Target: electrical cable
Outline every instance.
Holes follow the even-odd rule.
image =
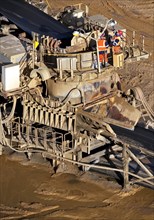
[[[13,107],[12,107],[10,115],[6,118],[2,120],[2,124],[8,123],[12,118],[13,118],[16,106],[17,100],[17,99],[14,95],[13,97]]]

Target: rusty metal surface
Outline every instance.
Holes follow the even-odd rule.
[[[107,123],[130,129],[134,129],[135,126],[141,116],[141,112],[127,102],[122,98],[117,96],[114,96],[106,100],[106,103],[95,105],[90,108],[87,108],[86,111],[94,114],[96,119],[97,118],[100,119]]]
[[[113,91],[117,90],[119,79],[119,78],[116,72],[112,72],[109,70],[104,73],[99,75],[99,77],[94,71],[92,72],[87,72],[81,75],[74,75],[74,79],[72,81],[69,76],[64,80],[58,80],[50,79],[47,81],[47,85],[48,93],[50,96],[58,98],[62,100],[66,98],[69,94],[70,96],[70,102],[73,104],[77,103],[82,102],[85,104],[106,96],[113,92]]]

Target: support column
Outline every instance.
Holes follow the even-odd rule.
[[[2,155],[3,149],[3,142],[4,140],[3,141],[4,135],[3,137],[4,134],[2,121],[1,110],[0,108],[0,155]]]
[[[123,155],[123,162],[124,176],[124,185],[123,186],[125,190],[129,190],[130,185],[129,182],[129,173],[128,175],[129,169],[129,156],[127,152],[127,145],[124,145],[123,148],[123,153],[122,151]]]
[[[3,151],[3,147],[0,142],[0,155],[1,157]]]

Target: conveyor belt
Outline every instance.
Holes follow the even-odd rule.
[[[152,130],[148,130],[142,127],[138,126],[137,125],[134,131],[133,131],[122,128],[115,126],[112,125],[112,127],[114,131],[117,135],[118,138],[123,141],[127,143],[131,146],[139,149],[143,151],[143,152],[153,156],[154,154],[153,152],[154,148],[154,132]]]
[[[0,13],[27,33],[31,34],[33,32],[40,34],[41,36],[44,35],[59,39],[71,38],[72,34],[72,30],[66,27],[58,21],[48,15],[42,11],[32,5],[29,4],[23,0],[0,0]]]

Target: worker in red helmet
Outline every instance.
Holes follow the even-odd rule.
[[[99,59],[101,67],[103,66],[107,67],[105,66],[108,66],[108,55],[107,57],[108,49],[109,45],[106,39],[106,37],[104,33],[100,36],[100,40],[99,38],[98,43],[99,58]]]
[[[112,50],[114,54],[118,54],[121,53],[121,47],[120,47],[123,36],[123,32],[120,30],[118,30],[112,38],[111,41],[112,46]]]

